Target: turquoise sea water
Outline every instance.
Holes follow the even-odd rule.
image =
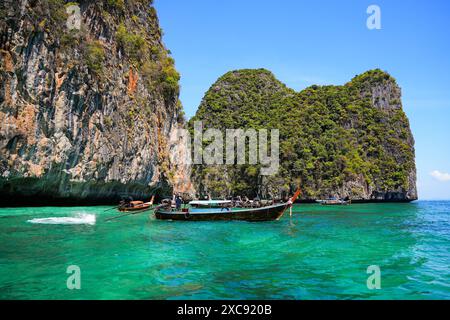
[[[146,214],[127,217],[109,222],[103,220],[118,214],[113,211],[103,212],[107,207],[48,208],[14,208],[0,209],[0,299],[450,299],[450,202],[417,202],[409,204],[356,204],[346,207],[328,207],[317,205],[296,205],[292,217],[285,215],[281,221],[258,223],[236,222],[176,222],[158,221]],[[65,272],[69,265],[78,265],[81,271],[81,290],[69,290],[65,283],[70,275]],[[381,268],[381,290],[367,289],[367,268],[372,264]]]

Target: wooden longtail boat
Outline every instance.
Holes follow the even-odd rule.
[[[300,194],[300,188],[288,202],[264,207],[248,209],[228,208],[214,208],[206,210],[197,210],[187,209],[184,211],[179,212],[170,210],[167,206],[162,206],[155,209],[155,215],[157,219],[164,220],[187,221],[213,221],[236,220],[255,222],[270,221],[279,220],[287,209],[290,208]]]
[[[281,204],[261,208],[236,210],[235,208],[225,209],[216,209],[197,211],[188,210],[185,212],[178,212],[167,210],[163,208],[155,210],[155,214],[156,218],[162,220],[203,221],[226,220],[262,221],[270,221],[277,220],[281,218],[286,209],[290,207],[290,203],[283,203]]]
[[[154,196],[153,196],[150,202],[145,203],[142,201],[132,201],[126,204],[118,206],[118,210],[121,212],[140,212],[148,210],[153,208]]]
[[[130,203],[132,205],[128,207],[119,207],[119,211],[122,212],[138,212],[147,210],[152,208],[152,204],[150,203],[144,203],[141,201],[134,201]]]

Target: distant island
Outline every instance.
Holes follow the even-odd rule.
[[[194,165],[192,180],[198,192],[216,197],[224,197],[231,194],[244,194],[250,197],[281,197],[289,195],[300,181],[303,192],[300,199],[307,201],[329,197],[349,198],[355,201],[411,201],[417,199],[416,176],[414,141],[407,118],[402,109],[401,91],[394,78],[380,70],[372,70],[359,75],[343,86],[312,86],[300,92],[296,92],[277,80],[270,71],[260,69],[232,71],[219,78],[206,93],[196,114],[190,121],[190,127],[195,121],[202,120],[205,128],[274,128],[280,130],[280,169],[277,175],[265,177],[259,175],[258,165],[212,166]]]
[[[407,118],[402,109],[400,88],[391,76],[379,69],[364,73],[343,86],[313,86],[299,92],[289,89],[266,70],[240,70],[227,73],[211,86],[192,120],[186,122],[179,96],[179,75],[169,51],[164,45],[156,11],[151,1],[80,1],[45,0],[28,2],[23,8],[18,1],[0,10],[0,123],[0,197],[2,205],[87,204],[117,203],[121,197],[148,198],[154,193],[164,196],[174,193],[192,193],[220,198],[238,195],[251,197],[278,198],[290,195],[300,181],[303,189],[301,200],[306,201],[333,196],[363,201],[409,201],[417,199],[414,141]],[[191,128],[194,121],[200,121],[208,128],[263,128],[280,130],[280,169],[275,176],[258,176],[258,165],[218,166],[188,165],[176,160],[186,158],[188,150],[181,144],[174,143],[171,137],[180,129]],[[73,5],[79,6],[81,25],[79,29],[68,29],[67,24]]]

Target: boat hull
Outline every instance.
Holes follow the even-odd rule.
[[[233,209],[228,210],[224,209],[213,209],[208,212],[176,212],[159,209],[154,212],[157,219],[163,220],[186,221],[228,221],[233,220],[254,222],[271,221],[279,220],[287,208],[291,205],[285,202],[284,204],[275,205],[256,209],[233,210]]]

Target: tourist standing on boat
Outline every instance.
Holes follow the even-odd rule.
[[[181,210],[181,207],[183,202],[182,198],[178,195],[177,195],[175,200],[176,206],[176,210],[179,211]]]

